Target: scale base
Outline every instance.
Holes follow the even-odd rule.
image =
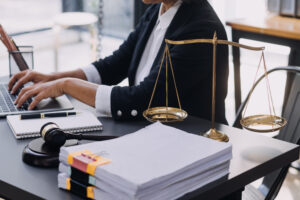
[[[30,142],[24,149],[22,155],[22,160],[27,164],[38,167],[47,168],[51,168],[58,167],[59,163],[59,154],[60,148],[51,148],[48,144],[47,146],[42,138],[38,138]],[[64,146],[69,146],[76,145],[78,144],[78,140],[67,140]]]
[[[220,132],[215,129],[211,129],[205,133],[204,136],[209,138],[215,140],[222,142],[227,142],[229,141],[229,137],[225,134]]]

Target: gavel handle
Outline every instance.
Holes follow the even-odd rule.
[[[89,134],[85,134],[79,133],[81,134],[67,134],[67,139],[71,139],[86,140],[92,140],[99,141],[113,139],[118,138],[118,136],[109,136],[101,135]]]

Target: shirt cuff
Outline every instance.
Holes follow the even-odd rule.
[[[81,69],[84,73],[87,79],[87,81],[97,84],[101,84],[102,80],[101,82],[101,77],[98,71],[94,65],[92,64],[90,64],[90,65],[82,67]]]
[[[115,86],[99,85],[98,89],[97,89],[95,101],[95,105],[97,116],[107,116],[111,117],[112,116],[111,111],[111,96],[112,88]]]

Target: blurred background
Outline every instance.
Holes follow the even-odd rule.
[[[5,29],[13,38],[18,45],[32,45],[34,48],[34,69],[41,72],[48,73],[56,70],[63,71],[77,68],[89,64],[97,58],[103,58],[109,55],[116,50],[134,28],[140,17],[145,11],[146,7],[141,0],[22,0],[0,0],[0,22]],[[216,11],[224,25],[227,20],[239,18],[244,18],[259,19],[269,14],[266,0],[209,0]],[[242,100],[251,88],[254,79],[256,70],[261,53],[241,50],[241,76]],[[256,46],[266,46],[265,55],[268,69],[275,67],[287,65],[290,48],[283,46],[242,39],[240,43]],[[276,73],[270,77],[271,89],[277,116],[281,113],[286,77],[285,73]],[[278,199],[300,199],[299,189],[300,187],[300,177],[299,172],[292,169],[288,176],[285,185],[290,187],[283,187],[279,195]],[[233,67],[232,61],[231,48],[230,48],[230,75],[228,84],[229,88],[228,95],[226,101],[226,114],[229,124],[233,122],[235,115],[234,100]],[[248,110],[254,113],[260,113],[267,109],[267,99],[265,85],[261,84],[251,100]],[[87,17],[76,20],[72,19],[61,19],[61,14],[67,12],[83,12],[93,14],[99,21],[95,23]],[[8,52],[2,44],[0,46],[0,76],[8,75],[9,71],[8,66]],[[225,27],[230,41],[231,39],[231,31],[230,27]],[[94,39],[100,41],[95,48],[91,47]],[[75,24],[81,20],[89,26]],[[120,85],[127,85],[126,80]],[[92,54],[96,49],[96,54]]]
[[[91,56],[92,50],[90,41],[91,35],[88,30],[81,27],[61,28],[58,35],[55,31],[54,27],[58,16],[64,12],[73,12],[75,11],[93,13],[96,17],[102,16],[101,28],[96,27],[101,34],[98,57],[104,57],[111,54],[126,38],[133,29],[146,7],[140,0],[116,0],[112,1],[106,0],[19,0],[0,0],[0,22],[8,33],[12,36],[18,45],[30,45],[34,46],[34,66],[36,70],[47,73],[56,70],[62,71],[76,68],[90,63],[96,58]],[[211,0],[210,2],[215,9],[224,25],[226,20],[245,17],[260,18],[267,14],[266,1],[260,0],[245,0],[241,1],[233,0]],[[258,52],[254,52],[241,50],[241,58],[242,66],[241,71],[242,87],[242,91],[249,91],[255,76],[255,72],[260,56]],[[267,64],[269,69],[276,66],[287,65],[289,51],[288,47],[274,45],[246,40],[240,40],[241,43],[257,46],[266,46],[266,56]],[[283,97],[284,83],[274,87],[274,84],[285,82],[285,75],[283,73],[271,79],[277,81],[271,83],[272,87],[277,89],[271,92],[276,96],[274,104],[277,105],[278,114],[280,114]],[[234,112],[233,76],[230,72],[229,91],[226,103],[228,121],[231,123],[235,117]],[[1,75],[8,74],[8,57],[7,52],[3,45],[0,45],[0,53]],[[248,110],[260,110],[265,108],[266,104],[260,103],[261,107],[258,107],[254,100],[251,100],[254,107]],[[231,39],[230,27],[226,27],[229,39]],[[242,92],[243,98],[247,92]],[[231,71],[232,73],[232,62],[230,62]],[[126,80],[121,84],[127,84]],[[265,88],[261,88],[265,94]],[[57,45],[57,40],[59,40],[59,45]],[[102,11],[99,11],[100,6]]]

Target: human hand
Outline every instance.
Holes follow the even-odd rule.
[[[28,82],[32,82],[36,83],[43,82],[47,82],[55,79],[53,75],[48,75],[37,72],[30,70],[24,70],[26,71],[22,71],[14,75],[13,76],[10,80],[8,86],[8,88],[11,92],[11,94],[14,94],[18,89],[19,88]]]
[[[40,82],[26,87],[21,90],[17,98],[14,103],[18,106],[16,107],[21,107],[26,100],[31,97],[34,97],[33,101],[32,101],[28,107],[29,110],[31,110],[42,100],[51,97],[57,97],[63,95],[64,91],[63,88],[63,84],[65,79],[60,79],[56,80],[47,82]]]

